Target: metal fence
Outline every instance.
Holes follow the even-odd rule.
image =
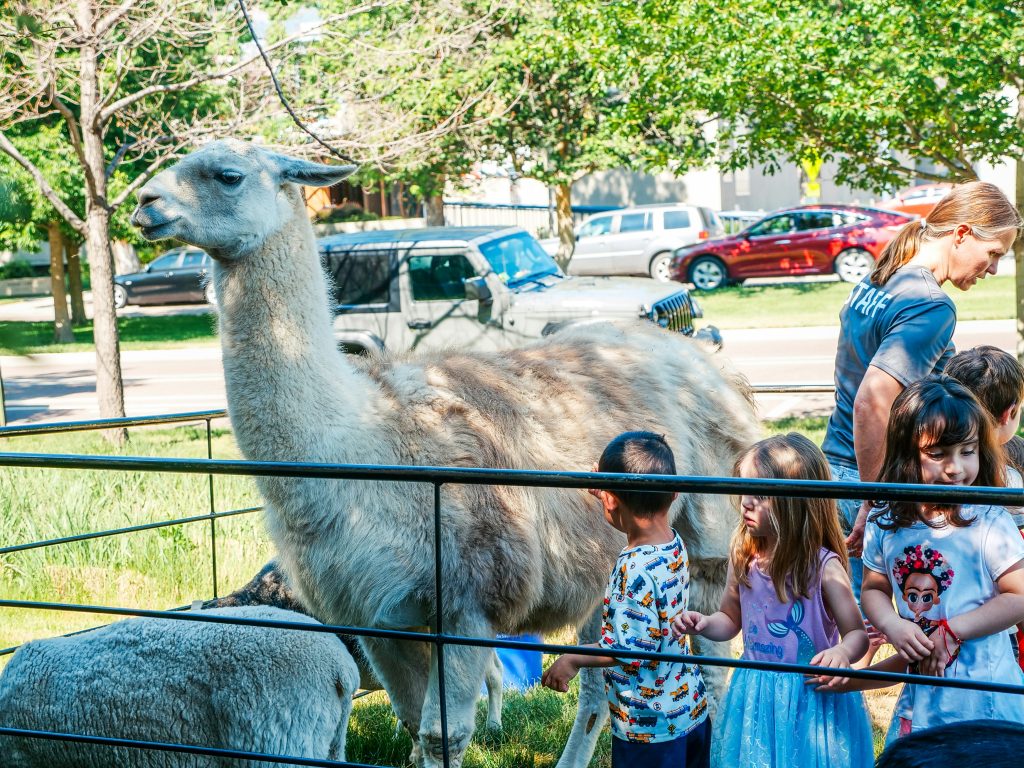
[[[473,202],[445,201],[443,209],[445,224],[459,226],[502,225],[522,227],[536,236],[543,237],[554,236],[556,229],[554,208],[549,206],[530,205],[496,204]],[[574,225],[591,214],[615,209],[617,206],[572,206]]]
[[[99,429],[205,422],[208,459],[170,459],[0,452],[0,466],[111,471],[141,471],[208,474],[210,509],[206,514],[1,547],[0,557],[21,551],[163,527],[209,522],[211,538],[211,571],[216,595],[216,521],[222,518],[260,511],[260,507],[216,512],[213,488],[214,475],[236,475],[429,483],[433,488],[435,596],[435,625],[426,633],[359,627],[234,618],[173,610],[151,610],[95,605],[1,599],[0,607],[30,610],[67,611],[114,616],[136,616],[318,632],[433,643],[436,648],[439,670],[439,705],[446,767],[448,759],[444,650],[446,646],[471,646],[607,656],[607,651],[583,647],[446,634],[442,619],[444,602],[440,552],[442,487],[446,485],[473,484],[585,489],[599,487],[611,490],[673,491],[688,493],[813,497],[1020,505],[1024,491],[994,488],[946,489],[940,487],[900,484],[745,479],[732,477],[643,476],[570,472],[430,467],[239,461],[212,459],[211,422],[226,416],[224,410],[193,413],[33,426],[0,428],[0,438]],[[676,661],[712,666],[761,669],[798,674],[819,674],[830,671],[846,677],[1023,694],[1024,686],[987,681],[938,678],[917,675],[723,658],[622,650],[615,655],[625,659]],[[209,756],[308,766],[361,766],[365,764],[249,752],[199,745],[186,745],[4,727],[0,725],[0,737],[23,737]],[[773,385],[754,388],[757,393],[831,391],[830,385]],[[0,656],[15,652],[14,647],[0,650]]]

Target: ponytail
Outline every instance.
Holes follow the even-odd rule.
[[[884,285],[896,271],[918,254],[922,241],[939,239],[949,234],[960,224],[967,224],[972,227],[975,237],[982,240],[995,240],[1008,229],[1019,229],[1023,222],[1020,214],[999,188],[989,182],[973,181],[954,186],[924,219],[908,222],[884,248],[871,275],[871,281],[876,285]]]

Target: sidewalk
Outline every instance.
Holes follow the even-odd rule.
[[[19,301],[0,303],[0,322],[52,322],[54,318],[54,304],[52,296],[40,296]],[[145,306],[129,305],[117,311],[118,317],[129,317],[210,314],[213,310],[208,304],[172,304]],[[91,292],[86,291],[83,296],[87,318],[92,318],[92,299]]]

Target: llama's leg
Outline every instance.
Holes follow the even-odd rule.
[[[423,703],[426,694],[429,676],[430,649],[428,644],[361,637],[359,643],[373,670],[375,676],[388,694],[393,709],[399,721],[409,734],[413,744],[410,762],[418,766],[420,758],[419,735]]]
[[[460,768],[464,754],[474,730],[476,704],[486,672],[493,661],[494,649],[468,646],[445,645],[444,651],[447,733],[450,768]],[[422,768],[440,768],[444,765],[440,706],[438,657],[436,645],[431,654],[429,687],[423,705],[420,732],[420,744],[422,751]],[[447,631],[457,635],[480,637],[494,637],[493,630],[487,621],[481,619],[463,620],[446,627]]]
[[[486,672],[485,679],[488,695],[487,728],[491,730],[500,730],[502,726],[503,682],[504,675],[502,664],[496,651],[494,651]]]
[[[577,714],[573,727],[556,768],[585,768],[589,763],[595,748],[597,740],[609,715],[602,673],[599,668],[585,668],[580,670],[580,690]],[[599,606],[579,628],[578,635],[580,644],[594,643],[598,641],[603,609]]]

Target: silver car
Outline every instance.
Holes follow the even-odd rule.
[[[667,204],[622,209],[593,215],[582,222],[576,230],[576,244],[567,272],[576,275],[647,275],[664,283],[670,280],[669,264],[674,250],[707,239],[723,236],[725,232],[717,213],[709,208],[689,205]],[[556,237],[542,241],[545,250],[554,256],[560,242]]]
[[[334,333],[339,345],[352,352],[389,349],[394,351],[452,347],[480,350],[507,349],[576,324],[645,318],[675,332],[694,334],[693,318],[702,312],[683,285],[665,285],[647,278],[567,277],[531,234],[516,227],[486,227],[442,227],[333,235],[319,239],[320,256],[333,283],[335,315]],[[697,334],[717,343],[717,329],[708,328]]]

